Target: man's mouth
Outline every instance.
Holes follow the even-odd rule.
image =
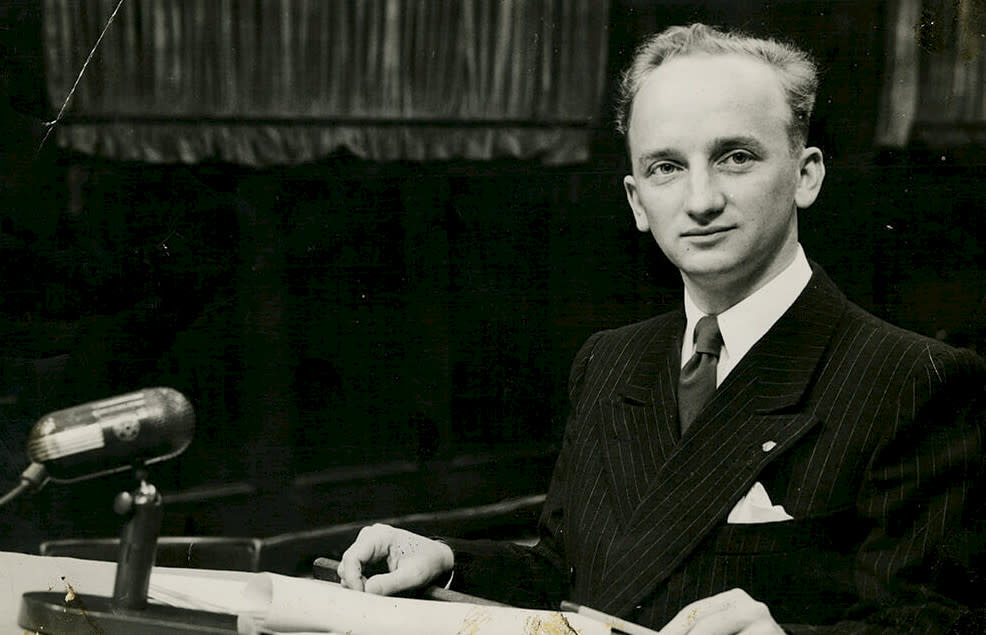
[[[684,237],[704,237],[722,233],[723,233],[734,228],[727,226],[715,226],[713,227],[706,227],[698,228],[686,231],[681,234]]]

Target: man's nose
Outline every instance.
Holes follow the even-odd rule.
[[[707,220],[721,213],[725,205],[725,197],[714,174],[705,169],[695,169],[690,172],[688,185],[689,189],[686,201],[686,212],[697,221]]]

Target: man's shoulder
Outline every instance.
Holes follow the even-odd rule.
[[[637,338],[642,334],[654,333],[676,328],[684,328],[684,310],[677,309],[635,322],[599,331],[593,336],[603,338],[620,340]]]
[[[934,367],[941,364],[954,364],[974,368],[982,365],[983,358],[971,350],[952,347],[947,343],[898,326],[869,312],[847,298],[818,264],[812,263],[814,274],[804,300],[795,304],[791,310],[819,311],[833,323],[833,338],[830,344],[830,357],[850,357],[855,360],[854,367],[864,373],[874,372],[872,365],[884,365],[890,363],[918,368],[924,366]]]
[[[895,325],[872,314],[848,301],[835,346],[854,351],[861,358],[871,358],[884,364],[891,362],[897,365],[905,365],[917,369],[928,368],[933,372],[940,372],[945,368],[964,369],[981,375],[986,369],[982,356],[971,350],[952,346],[948,343]]]
[[[675,310],[643,320],[619,326],[597,330],[583,343],[578,359],[591,356],[605,356],[608,352],[612,353],[622,351],[621,355],[634,349],[640,349],[653,343],[656,338],[669,341],[683,331],[685,322],[684,310]]]
[[[684,326],[684,310],[677,310],[626,325],[596,331],[583,344],[573,362],[569,380],[570,393],[574,396],[584,382],[588,382],[597,387],[597,395],[613,389],[633,376],[643,365],[648,366],[672,352],[676,346],[680,347],[680,336]]]
[[[663,345],[665,349],[674,343],[680,345],[680,335],[684,327],[684,310],[676,310],[630,324],[595,331],[584,343],[575,358],[574,368],[581,368],[593,361],[598,364],[625,363],[648,353],[657,352]]]

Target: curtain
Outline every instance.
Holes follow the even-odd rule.
[[[343,149],[370,160],[537,159],[549,165],[587,160],[591,133],[599,118],[606,68],[608,1],[584,0],[125,0],[89,63],[55,132],[60,146],[102,157],[153,162],[227,161],[254,166],[308,162]],[[119,0],[45,0],[43,17],[47,90],[53,112],[60,108]]]
[[[888,5],[888,54],[878,130],[878,144],[891,147],[903,147],[914,142],[934,148],[956,147],[971,144],[986,145],[986,4],[979,0],[889,0]]]

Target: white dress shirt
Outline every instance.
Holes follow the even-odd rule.
[[[754,345],[792,305],[807,285],[812,275],[812,271],[800,243],[795,258],[786,268],[754,293],[718,315],[717,319],[724,343],[717,364],[717,386],[721,384],[725,377]],[[695,325],[705,314],[698,308],[686,289],[684,295],[684,305],[687,323],[682,346],[681,365],[685,364],[693,354],[693,336]]]

